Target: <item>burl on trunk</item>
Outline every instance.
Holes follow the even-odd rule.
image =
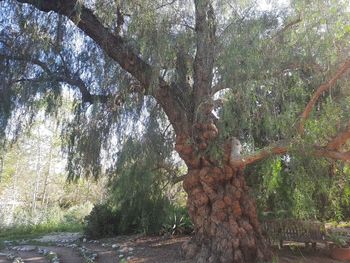
[[[195,153],[193,145],[186,143],[185,137],[177,137],[176,149],[180,154],[187,164],[189,169],[183,183],[184,188],[188,195],[188,200],[187,202],[189,214],[195,226],[195,236],[187,243],[183,247],[186,258],[191,258],[198,263],[212,263],[216,262],[225,263],[268,262],[271,257],[270,250],[262,234],[257,217],[256,206],[253,198],[249,193],[249,189],[244,179],[243,168],[235,165],[231,155],[232,149],[226,145],[225,150],[224,159],[221,165],[216,164],[208,158],[202,156],[199,158]],[[203,140],[197,146],[203,148]]]

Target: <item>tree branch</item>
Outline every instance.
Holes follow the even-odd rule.
[[[54,11],[67,17],[81,29],[85,34],[91,38],[115,61],[125,70],[138,80],[144,88],[145,93],[155,97],[159,104],[161,104],[171,123],[173,124],[176,131],[180,131],[186,125],[180,124],[179,120],[188,122],[186,114],[174,97],[170,86],[165,80],[160,77],[160,73],[153,67],[136,54],[134,50],[122,36],[116,35],[108,28],[103,25],[93,12],[78,0],[17,0],[17,2],[30,4],[40,10],[46,12]],[[159,86],[154,90],[150,90],[151,85],[159,80]]]
[[[218,83],[211,88],[211,96],[214,96],[217,92],[227,89],[231,88],[226,86],[222,83],[224,82],[220,82]],[[234,84],[233,85],[234,87]]]
[[[341,132],[327,144],[326,149],[329,150],[337,150],[341,148],[350,138],[350,122],[345,130],[346,131]]]
[[[325,148],[318,148],[316,146],[313,152],[313,155],[317,157],[323,157],[332,159],[337,160],[345,161],[346,162],[350,162],[350,151],[345,152],[341,152],[332,150],[329,150]]]
[[[183,174],[185,175],[181,175],[173,178],[171,182],[172,182],[173,186],[174,185],[184,180],[187,175],[188,174]]]
[[[30,63],[38,66],[43,69],[43,71],[51,78],[48,80],[59,82],[63,82],[78,88],[82,96],[82,103],[87,103],[85,102],[92,103],[98,101],[105,104],[110,96],[106,95],[95,95],[90,93],[87,86],[81,78],[77,76],[71,77],[73,76],[67,76],[68,71],[65,67],[64,73],[56,72],[52,72],[49,67],[46,63],[38,59],[33,58],[29,55],[20,55],[22,56],[14,55],[0,54],[0,58],[6,58],[12,60],[22,61]],[[22,81],[43,81],[46,79],[39,78],[31,79],[24,78],[17,80],[17,82]]]
[[[215,37],[216,28],[216,24],[213,8],[209,0],[194,0],[195,4],[196,26],[195,24],[196,36],[197,48],[193,66],[194,70],[194,83],[193,88],[195,101],[194,106],[196,107],[202,102],[203,98],[210,95],[210,90],[213,77],[214,49],[216,40]]]
[[[275,34],[272,36],[272,40],[273,39],[281,35],[290,28],[299,23],[303,20],[300,17],[292,21],[287,24],[280,30]]]
[[[283,155],[289,153],[289,148],[286,146],[275,146],[271,147],[267,147],[260,151],[250,155],[244,156],[240,159],[235,159],[231,164],[235,166],[243,166],[251,164],[275,155]],[[313,146],[311,151],[311,155],[318,157],[322,157],[349,162],[350,160],[350,151],[346,152],[341,152],[333,150],[327,149],[327,147],[321,147]]]
[[[350,59],[347,59],[338,69],[332,78],[328,81],[319,86],[319,87],[313,95],[301,115],[298,130],[300,134],[304,134],[304,126],[307,119],[312,109],[316,102],[322,94],[324,92],[330,89],[336,82],[339,78],[343,76],[345,72],[349,69],[350,65]]]
[[[114,35],[112,31],[105,27],[94,14],[91,10],[87,8],[79,0],[59,0],[55,1],[51,0],[44,0],[40,1],[34,0],[17,0],[18,2],[31,4],[38,9],[45,12],[53,11],[59,14],[61,14],[67,17],[89,36],[112,58],[124,69],[132,75],[147,89],[149,88],[152,74],[152,67],[140,58],[121,36]]]
[[[288,152],[288,148],[284,146],[276,146],[272,147],[268,147],[262,150],[251,155],[249,155],[241,159],[240,162],[244,165],[248,165],[267,158],[274,155],[282,155],[287,153]]]

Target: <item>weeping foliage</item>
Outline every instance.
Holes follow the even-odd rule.
[[[292,140],[292,150],[288,156],[271,158],[247,168],[248,180],[257,198],[258,208],[262,217],[282,217],[327,220],[345,220],[349,218],[347,203],[348,189],[348,167],[340,162],[317,158],[307,157],[313,145],[326,145],[329,140],[348,125],[350,111],[349,104],[349,78],[343,78],[329,91],[324,93],[315,106],[305,126],[306,131],[303,138],[299,137],[296,129],[299,121],[298,117],[313,93],[320,85],[331,77],[343,58],[348,54],[349,29],[346,25],[349,18],[346,1],[330,2],[314,2],[307,4],[302,1],[293,1],[292,6],[296,9],[277,16],[254,16],[246,17],[247,22],[234,23],[227,30],[228,46],[219,57],[220,65],[218,71],[228,90],[225,94],[225,107],[219,112],[220,116],[219,124],[224,139],[233,134],[239,137],[245,144],[244,151],[248,153],[259,149],[276,141]],[[343,149],[349,150],[349,143]],[[292,25],[284,30],[284,25]]]
[[[144,97],[142,93],[134,93],[130,94],[130,90],[139,85],[92,41],[76,28],[67,18],[54,14],[47,15],[27,5],[19,5],[13,2],[5,1],[0,3],[1,11],[12,19],[7,20],[2,16],[3,26],[0,27],[0,66],[5,69],[1,73],[1,95],[1,130],[4,138],[6,128],[11,117],[17,119],[16,113],[19,109],[29,117],[27,122],[13,122],[18,126],[14,129],[18,132],[30,126],[31,116],[37,113],[39,107],[45,107],[48,114],[55,114],[61,105],[61,98],[66,97],[69,89],[69,96],[74,96],[75,104],[73,110],[74,118],[59,120],[63,124],[62,137],[64,141],[64,150],[68,155],[69,178],[73,179],[84,175],[96,177],[101,174],[101,165],[102,155],[112,156],[115,152],[115,147],[125,141],[125,131],[136,131],[142,114],[154,107],[154,101]],[[127,35],[127,39],[142,58],[165,69],[164,73],[173,79],[174,73],[167,68],[175,68],[176,38],[187,45],[193,33],[178,33],[174,31],[184,13],[188,14],[188,10],[182,5],[178,5],[175,12],[160,1],[140,1],[136,3],[123,3],[121,8],[125,16],[125,25],[121,33]],[[117,1],[99,1],[90,5],[108,26],[115,28],[117,17],[115,11],[122,4]],[[84,103],[82,94],[76,86],[70,84],[67,79],[75,80],[80,79],[90,93],[107,97],[107,103]],[[114,100],[117,95],[122,97],[123,106],[115,108]]]
[[[257,198],[257,203],[261,218],[292,218],[318,220],[335,220],[339,221],[348,219],[350,217],[348,204],[350,181],[349,166],[339,162],[335,162],[331,163],[317,159],[303,158],[291,157],[293,158],[273,158],[250,170],[250,184],[254,186],[255,194]]]
[[[111,200],[117,210],[121,211],[121,222],[119,227],[122,232],[139,231],[151,233],[158,232],[165,220],[170,203],[165,195],[166,185],[174,174],[176,175],[177,167],[173,165],[171,156],[172,152],[172,144],[168,135],[163,133],[156,118],[156,115],[150,116],[147,126],[146,136],[144,136],[140,139],[130,138],[125,142],[117,160],[116,168],[110,182]]]
[[[119,220],[114,220],[113,227],[115,232],[120,233],[132,233],[137,232],[154,233],[158,233],[166,220],[168,215],[168,211],[171,206],[170,202],[166,195],[167,185],[174,175],[178,173],[178,167],[175,166],[172,157],[172,152],[171,133],[162,131],[158,121],[156,112],[153,112],[146,124],[146,134],[139,139],[131,137],[126,140],[122,148],[118,154],[117,161],[109,171],[110,176],[109,191],[110,195],[105,208]],[[90,231],[98,227],[93,225],[93,221],[103,220],[103,215],[91,214],[88,219],[87,229]]]

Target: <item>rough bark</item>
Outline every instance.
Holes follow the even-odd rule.
[[[261,262],[270,260],[270,251],[266,243],[261,231],[257,216],[255,203],[249,194],[249,190],[245,182],[242,169],[233,169],[228,166],[221,167],[209,166],[205,166],[199,169],[191,169],[184,181],[184,187],[188,195],[188,210],[195,226],[196,235],[190,242],[184,245],[185,255],[190,258],[194,257],[197,262],[221,262],[219,263],[230,262],[240,263],[247,262]]]
[[[218,136],[218,130],[213,122],[198,123],[194,126],[193,139],[197,142],[192,144],[190,138],[183,136],[177,136],[176,149],[189,167],[188,173],[185,177],[183,183],[184,188],[188,195],[187,203],[189,214],[195,226],[195,237],[183,246],[186,258],[191,258],[198,263],[216,262],[227,263],[269,262],[271,255],[269,248],[262,234],[258,220],[254,199],[249,193],[249,189],[245,181],[243,171],[244,167],[231,157],[232,146],[229,142],[222,146],[224,153],[221,162],[212,159],[204,152],[210,142]]]

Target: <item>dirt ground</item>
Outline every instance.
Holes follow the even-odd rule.
[[[42,243],[30,246],[30,241],[26,241],[26,244],[8,245],[8,248],[0,251],[0,263],[13,263],[13,259],[6,257],[10,254],[16,257],[20,257],[24,262],[33,263],[43,263],[50,262],[47,255],[46,257],[38,252],[38,248],[42,250],[52,251],[58,255],[59,263],[75,263],[86,262],[86,254],[92,255],[95,254],[96,258],[94,262],[109,263],[127,262],[132,263],[189,263],[193,261],[183,259],[181,252],[181,245],[191,237],[188,236],[174,237],[146,236],[135,235],[133,236],[124,236],[106,239],[91,241],[85,240],[81,238],[76,240],[71,240],[68,242],[60,242],[60,240],[50,240],[58,242],[55,246],[51,244],[46,246]],[[301,244],[290,244],[281,249],[274,249],[275,262],[282,263],[333,263],[342,262],[334,260],[329,257],[329,251],[320,243],[316,250],[311,248],[306,248]]]

